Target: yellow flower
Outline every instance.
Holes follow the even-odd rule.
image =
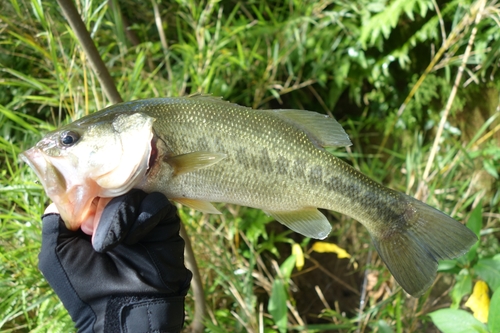
[[[296,243],[295,242],[292,246],[292,254],[295,255],[296,255],[296,260],[295,264],[296,268],[300,271],[303,268],[304,264],[304,255],[302,249],[300,245]]]
[[[488,288],[487,284],[483,281],[477,281],[473,288],[473,292],[465,304],[465,306],[469,307],[472,311],[475,318],[484,323],[486,323],[488,319],[490,300],[488,293]]]
[[[348,253],[343,249],[337,246],[336,244],[318,241],[313,244],[312,249],[314,251],[320,253],[336,253],[339,259],[340,258],[349,258],[351,257],[349,253]]]

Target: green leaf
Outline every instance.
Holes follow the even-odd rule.
[[[36,135],[38,135],[39,131],[34,127],[23,119],[23,117],[27,117],[26,116],[20,113],[13,111],[10,110],[0,105],[0,114],[2,114],[11,120],[18,125],[26,129]]]
[[[486,171],[491,175],[497,179],[499,178],[499,175],[493,161],[489,160],[483,160],[483,166]]]
[[[479,237],[482,226],[482,205],[478,204],[471,213],[471,214],[466,224],[467,227],[471,230]]]
[[[491,259],[480,259],[474,267],[474,272],[478,275],[488,284],[491,290],[497,290],[500,286],[500,256],[497,256]]]
[[[471,213],[471,214],[466,224],[467,227],[475,233],[478,238],[480,237],[480,233],[482,226],[482,205],[478,204]],[[479,240],[471,247],[466,256],[469,263],[475,259],[477,254],[477,250],[479,246]]]
[[[268,305],[268,311],[272,316],[275,323],[278,327],[278,330],[282,333],[286,332],[287,328],[287,308],[286,304],[287,296],[284,284],[281,279],[276,279],[273,283],[271,292],[271,296]]]
[[[394,0],[396,1],[391,1],[389,5],[384,7],[383,11],[375,14],[362,24],[359,41],[364,49],[368,46],[374,46],[376,43],[381,31],[384,38],[388,38],[393,28],[396,27],[398,21],[403,11],[413,20],[413,12],[415,8],[416,0]]]
[[[489,313],[488,320],[488,328],[489,328],[491,332],[500,332],[500,288],[497,288],[494,292],[491,298],[490,303]]]
[[[457,260],[453,259],[454,260],[440,260],[438,264],[438,272],[450,270],[456,267],[457,265]]]
[[[442,309],[436,311],[429,314],[432,320],[437,327],[444,333],[488,333],[486,326],[475,318],[470,313],[463,310],[449,309]]]
[[[487,55],[483,61],[482,65],[481,63],[481,68],[480,73],[484,75],[490,67],[490,66],[495,59],[497,59],[498,55],[498,51],[500,48],[500,39],[498,39],[491,47],[491,51],[487,53]]]
[[[394,332],[390,325],[384,320],[379,320],[377,323],[376,327],[378,328],[378,332],[383,333],[392,333]]]
[[[472,278],[467,269],[463,269],[456,277],[456,283],[451,293],[452,301],[450,308],[457,310],[464,295],[471,293],[472,289]]]
[[[15,70],[10,68],[6,68],[2,70],[18,78],[24,82],[28,84],[33,88],[38,90],[41,92],[51,94],[55,94],[57,93],[48,86],[43,83],[38,79],[31,76]]]
[[[295,255],[291,255],[281,264],[280,269],[281,272],[285,281],[289,279],[293,270],[296,261],[296,257]]]

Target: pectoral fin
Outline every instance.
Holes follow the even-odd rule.
[[[318,239],[323,239],[327,237],[331,230],[331,225],[324,215],[315,208],[304,208],[304,209],[292,211],[265,211],[278,221],[294,231],[308,237]]]
[[[205,152],[200,151],[194,152],[170,157],[164,160],[174,168],[174,175],[178,175],[186,173],[191,172],[204,168],[208,167],[217,163],[227,157],[227,155],[222,153]]]
[[[174,198],[176,199],[171,199],[181,204],[204,213],[215,214],[221,214],[221,212],[214,207],[210,202],[200,200],[184,198]]]

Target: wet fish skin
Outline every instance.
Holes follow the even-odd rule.
[[[313,238],[325,238],[331,228],[318,218],[316,207],[337,211],[352,217],[360,222],[369,230],[375,245],[389,269],[406,291],[413,295],[421,295],[433,282],[439,259],[450,259],[464,254],[477,239],[471,231],[450,217],[411,197],[380,185],[323,149],[301,129],[282,123],[271,113],[263,115],[260,110],[251,110],[220,101],[209,107],[200,105],[178,113],[175,121],[155,124],[154,129],[159,133],[177,133],[164,139],[174,156],[191,151],[211,151],[226,154],[227,158],[212,167],[174,177],[169,177],[172,173],[169,162],[160,163],[156,167],[164,167],[161,178],[150,177],[144,188],[148,190],[161,190],[175,200],[181,201],[183,197],[213,202],[228,202],[262,209],[297,232]],[[172,112],[167,104],[148,113],[155,118]],[[310,223],[299,224],[297,217]],[[213,124],[207,123],[207,119],[215,120]],[[207,125],[200,129],[200,122]],[[249,141],[237,139],[247,137]],[[235,109],[228,112],[228,106]]]
[[[148,168],[133,186],[149,192],[158,191],[165,193],[170,199],[206,212],[218,213],[209,202],[225,202],[262,209],[293,230],[309,237],[321,239],[327,237],[331,229],[329,222],[316,208],[321,208],[341,212],[361,222],[368,230],[380,255],[401,286],[413,296],[420,296],[433,282],[437,268],[437,260],[454,258],[463,254],[478,240],[469,229],[440,211],[404,194],[387,188],[377,183],[326,151],[324,147],[350,145],[349,139],[339,124],[331,118],[311,112],[292,110],[255,110],[226,102],[212,97],[196,96],[196,97],[153,99],[117,104],[69,125],[59,131],[72,130],[84,132],[111,122],[118,116],[127,117],[137,114],[143,115],[139,122],[152,118],[153,144]]]

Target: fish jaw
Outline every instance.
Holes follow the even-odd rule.
[[[68,174],[68,169],[63,173],[58,167],[57,158],[47,156],[42,150],[36,146],[20,154],[21,159],[24,161],[33,169],[40,180],[47,194],[56,206],[66,226],[70,230],[76,230],[81,226],[84,221],[89,219],[94,212],[92,208],[92,201],[99,195],[99,186],[92,180],[79,177],[75,172]]]

